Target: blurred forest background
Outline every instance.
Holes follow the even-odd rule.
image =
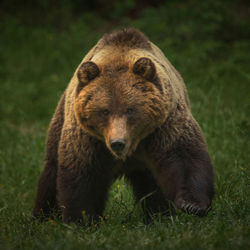
[[[248,0],[190,0],[184,1],[164,0],[117,0],[50,0],[1,0],[0,5],[0,249],[147,249],[250,249],[250,153],[250,65],[249,61],[250,49],[250,7]],[[203,219],[180,213],[174,218],[160,218],[150,225],[144,225],[139,208],[133,206],[133,197],[130,189],[123,179],[117,181],[110,190],[110,197],[105,214],[107,218],[99,227],[77,228],[73,225],[68,226],[59,221],[51,220],[45,223],[30,222],[30,215],[35,196],[37,182],[43,166],[46,133],[48,125],[57,103],[81,59],[96,43],[104,34],[123,27],[136,27],[147,35],[151,41],[161,48],[167,57],[182,75],[187,86],[193,113],[203,130],[215,169],[215,182],[216,194],[211,212]]]

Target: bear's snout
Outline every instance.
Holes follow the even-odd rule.
[[[131,135],[129,135],[129,131],[128,130],[126,117],[112,117],[109,119],[109,123],[105,131],[104,136],[106,144],[109,149],[113,154],[116,158],[125,158],[128,153],[130,145],[130,141],[129,139]]]
[[[115,139],[110,141],[110,145],[112,149],[118,156],[122,155],[123,151],[125,147],[126,143],[124,139]]]

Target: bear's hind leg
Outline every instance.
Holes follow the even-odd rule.
[[[142,208],[144,212],[145,216],[145,223],[150,222],[155,214],[160,213],[166,215],[174,215],[174,210],[172,204],[164,196],[161,190],[157,184],[152,174],[147,168],[143,170],[139,170],[127,173],[125,177],[131,185],[137,202],[141,202]]]
[[[57,210],[56,195],[56,185],[57,167],[58,161],[57,159],[58,155],[57,151],[64,119],[64,95],[63,95],[57,107],[56,111],[50,124],[47,140],[46,146],[46,150],[45,167],[40,177],[38,185],[36,199],[32,214],[35,217],[41,217],[41,218],[49,216],[50,213]]]

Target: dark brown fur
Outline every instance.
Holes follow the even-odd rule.
[[[214,192],[213,185],[213,168],[201,130],[193,118],[189,110],[189,102],[184,84],[180,75],[173,67],[167,68],[166,62],[158,63],[155,59],[142,57],[132,62],[125,58],[129,49],[121,53],[114,59],[105,58],[97,63],[87,61],[80,66],[70,86],[66,91],[58,105],[50,126],[48,135],[45,168],[40,178],[33,215],[37,217],[43,215],[48,216],[52,210],[60,210],[66,223],[75,222],[82,222],[84,213],[88,216],[90,222],[102,215],[107,197],[108,189],[117,177],[124,175],[132,187],[137,202],[141,202],[147,220],[155,213],[174,214],[175,208],[201,216],[206,214],[210,207]],[[140,32],[133,30],[124,30],[104,37],[103,41],[107,46],[138,48],[148,50],[150,46],[148,39]],[[160,68],[167,71],[167,77],[172,71],[175,81],[182,82],[175,85],[160,72]],[[125,145],[120,154],[112,143],[117,140]],[[173,92],[173,86],[181,93],[175,98]]]
[[[47,144],[46,151],[45,166],[44,170],[39,180],[36,199],[35,206],[33,210],[33,215],[37,217],[41,215],[48,216],[53,210],[57,210],[56,193],[56,186],[58,159],[58,147],[60,139],[63,124],[64,120],[64,113],[65,95],[63,95],[60,100],[57,108],[55,112],[55,119],[52,119],[48,133],[47,141],[46,146]]]
[[[111,34],[106,34],[103,38],[104,45],[115,46],[122,46],[132,48],[140,48],[150,50],[151,48],[148,38],[142,33],[137,30],[132,28],[127,28],[129,29],[124,29],[114,32]]]

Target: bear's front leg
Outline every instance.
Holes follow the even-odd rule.
[[[73,222],[82,223],[83,215],[87,217],[89,223],[93,222],[98,220],[98,217],[102,215],[105,205],[105,200],[106,202],[108,188],[110,183],[104,173],[99,173],[95,172],[90,168],[95,168],[95,166],[86,166],[82,165],[76,166],[71,166],[71,169],[64,166],[59,166],[57,182],[58,196],[59,207],[62,211],[64,223],[68,223]]]
[[[210,208],[212,199],[214,193],[213,180],[213,169],[207,149],[202,137],[198,136],[197,138],[193,138],[190,140],[181,140],[172,148],[164,152],[164,148],[160,149],[151,154],[155,163],[152,170],[161,188],[167,199],[171,200],[176,206],[178,208],[188,213],[192,213],[201,216],[205,215]]]
[[[77,222],[82,222],[83,216],[89,219],[89,223],[97,220],[102,214],[104,209],[107,196],[107,192],[112,180],[112,176],[110,172],[110,166],[111,164],[104,148],[100,143],[80,133],[74,138],[71,131],[68,133],[64,131],[59,150],[59,161],[57,177],[57,198],[59,207],[62,212],[64,223]],[[72,143],[64,143],[67,141]]]

